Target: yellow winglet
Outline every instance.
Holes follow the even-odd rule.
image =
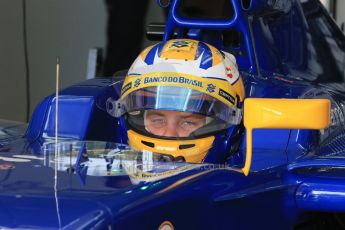
[[[243,166],[242,171],[246,177],[249,173],[252,159],[252,130],[257,128],[268,129],[323,129],[328,127],[330,123],[330,101],[327,99],[271,99],[247,98],[244,103],[244,125],[247,131],[246,142],[246,158],[244,168]]]

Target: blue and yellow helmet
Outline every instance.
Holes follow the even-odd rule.
[[[135,149],[165,154],[174,160],[179,160],[196,163],[207,162],[214,163],[224,161],[229,152],[229,148],[234,130],[242,121],[241,104],[244,98],[244,88],[239,73],[234,56],[226,52],[222,52],[210,45],[199,41],[187,39],[174,39],[148,47],[139,55],[130,68],[123,84],[116,111],[117,115],[123,119],[123,123],[127,132],[129,144]]]

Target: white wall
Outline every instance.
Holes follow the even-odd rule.
[[[1,30],[0,35],[0,118],[19,120],[24,120],[25,116],[25,70],[23,48],[22,25],[22,17],[21,0],[0,0],[0,26]]]
[[[28,41],[31,79],[32,103],[32,109],[45,96],[54,91],[55,87],[55,71],[56,57],[59,56],[61,64],[61,78],[60,86],[62,88],[85,79],[87,67],[88,50],[93,47],[104,47],[105,41],[105,33],[106,13],[103,1],[85,0],[28,0]]]
[[[86,78],[88,54],[89,49],[95,47],[105,48],[106,38],[106,22],[107,18],[104,0],[26,0],[27,28],[27,40],[29,57],[31,102],[30,115],[38,103],[46,96],[54,92],[55,88],[55,71],[56,57],[59,56],[61,65],[60,88],[63,88]],[[0,0],[0,7],[0,119],[5,119],[25,121],[26,110],[25,69],[23,38],[23,25],[22,0]],[[149,0],[149,6],[145,24],[164,21],[163,11],[158,6],[155,0]],[[142,43],[144,47],[153,43],[146,40]]]
[[[342,23],[345,23],[345,1],[343,0],[337,0],[337,5],[336,9],[337,7],[336,18],[337,16],[336,20],[338,25],[341,26]],[[343,32],[345,32],[344,30]]]
[[[345,27],[345,2],[344,0],[320,0],[326,8],[327,9],[330,11],[333,9],[330,9],[334,3],[336,1],[336,16],[335,20],[340,28],[343,23]],[[334,19],[334,16],[332,12],[331,11],[331,15]],[[343,32],[345,32],[344,30]]]
[[[85,79],[87,66],[88,50],[93,47],[105,47],[106,14],[104,2],[100,0],[27,0],[27,36],[30,72],[31,108],[31,113],[37,104],[46,96],[55,91],[55,69],[56,57],[59,56],[61,64],[61,76],[60,86],[62,88]],[[0,119],[6,119],[24,121],[26,112],[25,75],[24,50],[23,45],[22,0],[0,0],[0,26],[1,30],[0,41]]]

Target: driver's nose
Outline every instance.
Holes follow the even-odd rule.
[[[164,135],[164,136],[169,137],[177,137],[178,135],[177,129],[177,125],[173,124],[169,124],[166,128]]]

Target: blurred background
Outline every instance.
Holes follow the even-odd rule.
[[[0,0],[0,119],[13,120],[26,122],[30,117],[35,107],[45,96],[54,93],[55,87],[56,57],[60,56],[60,89],[91,77],[88,64],[97,48],[98,54],[103,60],[103,64],[90,72],[96,72],[97,76],[110,76],[116,71],[128,67],[141,50],[148,45],[155,43],[147,40],[144,35],[146,25],[152,22],[164,22],[167,14],[156,4],[156,0],[125,1],[121,0],[28,0]],[[321,0],[343,31],[345,19],[345,0]]]

